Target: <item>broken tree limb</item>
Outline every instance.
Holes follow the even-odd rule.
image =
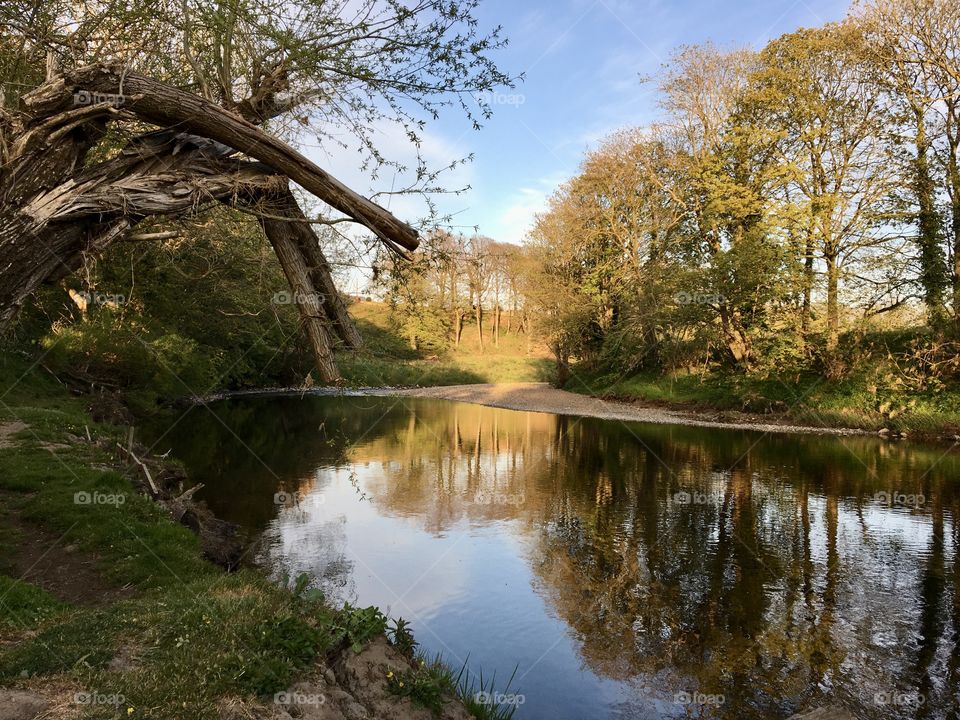
[[[337,335],[349,349],[357,350],[362,346],[362,339],[348,312],[347,307],[333,280],[331,268],[319,244],[318,238],[289,187],[266,198],[260,205],[268,214],[272,214],[276,218],[288,218],[288,230],[308,269],[314,289],[319,293],[324,311]],[[255,206],[251,211],[256,212]]]
[[[330,384],[339,382],[341,378],[334,359],[331,339],[328,332],[326,322],[327,318],[320,295],[313,283],[309,269],[296,242],[295,223],[268,217],[261,217],[260,222],[268,239],[273,247],[293,293],[293,299],[298,309],[315,357],[315,362],[321,381]]]
[[[417,232],[385,210],[341,183],[303,155],[251,123],[209,101],[147,77],[132,73],[124,74],[117,68],[106,66],[89,66],[75,71],[66,78],[70,97],[84,90],[104,96],[115,96],[125,111],[133,113],[142,119],[164,127],[175,127],[220,142],[267,164],[328,204],[367,227],[389,246],[414,251],[420,243]]]
[[[192,499],[193,495],[205,487],[205,483],[198,483],[175,498],[171,502],[180,503],[188,501]]]
[[[145,463],[138,458],[131,447],[125,447],[119,443],[117,443],[117,447],[128,454],[131,458],[143,471],[150,488],[151,492],[154,497],[159,497],[160,495],[159,491],[153,479],[151,472]]]
[[[125,74],[115,66],[91,66],[74,71],[67,77],[54,77],[24,96],[18,113],[0,113],[0,332],[10,328],[25,300],[43,284],[55,281],[77,270],[85,256],[99,254],[114,243],[129,238],[136,225],[147,218],[176,218],[219,202],[244,207],[258,198],[291,196],[277,224],[261,219],[296,296],[307,299],[299,306],[325,383],[340,379],[333,361],[331,331],[352,349],[360,346],[360,338],[333,283],[328,263],[311,228],[288,188],[291,179],[351,219],[369,227],[391,250],[400,253],[417,247],[417,232],[369,200],[358,195],[296,151],[243,118],[198,97],[146,77]],[[160,125],[161,129],[136,137],[118,153],[102,153],[100,162],[90,162],[112,122],[134,120]],[[255,118],[280,107],[268,92],[247,115]]]

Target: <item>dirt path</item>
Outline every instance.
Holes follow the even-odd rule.
[[[484,384],[405,389],[387,389],[373,390],[369,394],[434,398],[473,403],[500,408],[592,417],[606,419],[663,424],[671,424],[782,433],[808,433],[842,435],[873,434],[863,430],[792,425],[776,416],[758,416],[745,413],[670,409],[648,405],[609,401],[556,389],[545,383],[512,383],[508,384]]]
[[[6,448],[14,446],[13,436],[29,427],[25,423],[18,421],[5,421],[0,423],[0,449]]]

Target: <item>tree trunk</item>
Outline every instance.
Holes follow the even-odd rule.
[[[416,231],[381,208],[344,185],[304,156],[250,122],[199,97],[149,78],[116,67],[92,66],[77,70],[64,84],[70,103],[78,92],[91,91],[102,94],[112,94],[122,99],[122,107],[147,121],[163,127],[172,127],[213,140],[266,163],[330,205],[373,231],[390,247],[415,250],[419,243]]]
[[[458,308],[455,312],[454,321],[455,319],[454,328],[454,343],[456,348],[459,348],[463,330],[463,326],[464,314],[462,310]]]
[[[838,347],[839,331],[839,273],[835,251],[824,251],[824,257],[827,267],[827,352],[833,352]]]
[[[812,296],[814,279],[814,241],[812,228],[808,228],[805,239],[804,250],[803,291],[803,295],[801,321],[801,332],[805,338],[810,330]]]
[[[951,237],[953,260],[951,283],[952,289],[952,305],[956,332],[960,335],[960,160],[958,154],[957,142],[951,139],[948,166],[948,177],[951,205]]]
[[[362,339],[351,317],[344,301],[333,280],[330,266],[319,245],[318,239],[289,188],[285,192],[270,201],[267,207],[267,212],[274,210],[277,214],[290,218],[290,232],[310,271],[311,280],[320,297],[325,313],[331,322],[336,333],[348,348],[355,350],[362,346]]]
[[[501,313],[501,309],[499,303],[495,306],[494,313],[494,345],[499,348],[500,335]]]
[[[930,325],[938,328],[943,322],[943,294],[946,287],[947,275],[946,264],[939,243],[939,220],[937,216],[935,201],[935,187],[930,171],[929,156],[930,144],[927,138],[925,113],[922,106],[913,107],[916,124],[916,140],[917,156],[915,162],[915,190],[918,207],[918,235],[917,242],[920,252],[921,278]]]
[[[10,328],[25,300],[43,283],[56,281],[76,270],[86,254],[99,254],[146,217],[176,217],[218,201],[256,210],[256,203],[266,198],[279,218],[261,218],[298,302],[323,380],[338,380],[325,321],[329,317],[337,334],[349,348],[360,347],[360,338],[334,285],[327,260],[288,187],[290,178],[336,209],[373,230],[390,249],[400,252],[417,247],[417,233],[381,208],[350,190],[296,151],[244,119],[205,100],[162,83],[114,67],[90,66],[44,84],[22,97],[22,110],[15,116],[0,112],[0,195],[5,199],[0,214],[0,331]],[[125,149],[96,164],[87,163],[88,157],[106,133],[108,120],[133,118],[170,128],[135,137]],[[237,159],[238,151],[263,162]],[[83,97],[92,104],[76,106]]]
[[[730,308],[726,302],[721,302],[719,306],[719,314],[721,326],[728,352],[736,365],[748,365],[751,357],[751,345],[739,317],[738,313]]]
[[[570,379],[569,354],[562,344],[558,344],[552,347],[555,359],[557,376],[556,379],[556,387],[563,388]]]
[[[482,324],[483,320],[483,311],[481,303],[477,303],[475,307],[475,317],[477,325],[477,329],[479,348],[481,353],[484,351],[483,334]]]
[[[327,318],[321,297],[314,285],[311,276],[311,271],[304,259],[297,242],[298,233],[295,228],[304,226],[299,224],[280,219],[261,217],[260,223],[273,247],[293,293],[295,303],[300,313],[302,321],[315,356],[316,365],[321,382],[329,384],[339,382],[341,378],[334,359],[331,340],[325,322]]]

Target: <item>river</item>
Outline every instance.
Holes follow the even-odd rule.
[[[441,400],[379,397],[234,398],[191,409],[170,428],[169,419],[147,430],[156,452],[171,451],[205,487],[199,494],[220,517],[239,524],[261,541],[252,558],[279,579],[307,572],[331,602],[373,606],[410,622],[423,651],[488,678],[493,675],[519,720],[646,718],[780,718],[822,704],[842,704],[861,718],[957,718],[960,663],[960,568],[957,563],[960,456],[944,447],[892,442],[870,437],[805,436],[634,423],[497,409]]]

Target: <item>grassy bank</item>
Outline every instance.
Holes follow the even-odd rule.
[[[683,409],[716,412],[720,419],[744,414],[765,416],[794,424],[818,427],[839,427],[912,434],[925,437],[952,437],[960,434],[960,389],[949,387],[921,390],[882,386],[859,373],[839,381],[829,381],[821,375],[809,374],[784,378],[773,377],[761,378],[740,374],[719,372],[703,375],[664,376],[656,373],[640,374],[623,377],[616,374],[580,370],[565,386],[570,391],[612,399],[647,402]]]
[[[526,335],[504,330],[497,344],[493,342],[491,327],[485,327],[484,343],[481,349],[475,323],[466,324],[459,347],[452,347],[436,355],[414,348],[392,328],[386,306],[376,302],[356,302],[349,308],[364,339],[365,347],[358,353],[345,353],[338,355],[338,364],[347,383],[356,386],[431,386],[464,384],[548,381],[552,378],[553,363],[544,349],[537,343],[530,344]]]
[[[0,687],[20,692],[20,700],[41,698],[51,717],[217,718],[280,717],[277,696],[298,680],[314,678],[330,699],[345,692],[323,672],[359,650],[391,633],[387,620],[376,609],[332,608],[302,577],[288,587],[272,583],[254,569],[228,573],[202,559],[197,538],[142,492],[140,468],[123,463],[111,448],[124,439],[122,428],[94,423],[85,410],[85,399],[70,396],[58,382],[22,357],[0,353],[0,638]],[[469,695],[475,689],[439,664],[413,662],[414,642],[402,626],[390,651],[405,658],[395,672],[408,673],[415,687],[390,688],[385,674],[384,692],[391,693],[400,717],[415,717],[416,707],[453,708],[453,694]],[[476,718],[503,715],[496,708],[473,704]]]

